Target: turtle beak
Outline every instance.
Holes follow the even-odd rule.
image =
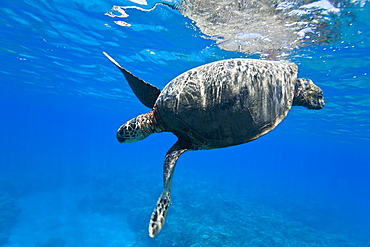
[[[121,136],[117,133],[116,137],[118,141],[118,142],[123,143],[125,142],[125,138],[122,136]]]
[[[116,134],[116,139],[117,137],[118,142],[123,143],[126,141],[124,129],[124,125],[122,125],[119,129]]]

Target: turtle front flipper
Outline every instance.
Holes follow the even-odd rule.
[[[147,107],[152,109],[160,93],[160,89],[152,85],[137,77],[127,70],[121,66],[121,65],[105,52],[102,53],[116,66],[116,67],[120,69],[137,98]]]
[[[158,234],[164,225],[169,206],[171,203],[170,195],[171,191],[172,181],[173,176],[175,167],[179,156],[188,150],[188,148],[178,142],[173,145],[167,153],[165,157],[164,164],[164,189],[161,194],[158,200],[155,208],[151,216],[149,227],[149,236],[154,237]]]

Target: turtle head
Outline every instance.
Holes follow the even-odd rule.
[[[149,135],[158,132],[162,132],[157,128],[156,127],[156,123],[153,112],[152,110],[151,112],[144,114],[138,116],[128,121],[122,125],[121,125],[116,134],[117,140],[121,143],[130,143],[142,140],[149,136]]]
[[[293,102],[293,106],[303,106],[309,109],[314,109],[316,110],[321,109],[324,107],[325,103],[323,95],[323,90],[322,92],[321,88],[314,84],[311,80],[301,78],[296,81],[294,97]]]

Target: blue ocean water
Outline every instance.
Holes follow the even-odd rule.
[[[101,53],[107,52],[134,74],[160,88],[164,87],[172,78],[193,67],[222,59],[242,57],[267,59],[266,53],[272,50],[234,50],[223,45],[237,43],[240,35],[225,36],[228,40],[220,41],[201,23],[202,11],[194,12],[191,4],[198,1],[168,2],[180,6],[180,10],[161,5],[151,11],[124,9],[130,16],[123,18],[105,15],[114,5],[139,7],[149,9],[155,2],[150,0],[147,5],[139,5],[144,1],[100,1],[19,0],[0,2],[0,105],[0,246],[306,246],[370,246],[370,24],[370,3],[366,1],[305,1],[325,9],[321,25],[308,11],[305,15],[306,31],[311,28],[311,36],[325,37],[323,43],[307,38],[301,44],[280,52],[276,59],[292,61],[299,65],[299,76],[311,79],[324,90],[326,105],[321,111],[311,111],[301,107],[294,107],[286,119],[272,132],[251,143],[218,150],[187,152],[179,159],[174,178],[171,205],[163,231],[154,240],[147,235],[147,227],[151,212],[162,189],[163,156],[177,139],[170,133],[155,134],[140,142],[129,144],[118,144],[114,133],[122,123],[148,110],[134,96],[120,72]],[[283,7],[300,1],[280,1],[279,14]],[[307,5],[290,12],[299,13],[308,9]],[[259,37],[255,31],[242,37]],[[127,26],[118,25],[113,21],[124,21]],[[195,10],[202,10],[200,3]]]

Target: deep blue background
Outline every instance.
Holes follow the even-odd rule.
[[[0,190],[3,199],[0,204],[9,225],[0,225],[5,246],[59,246],[132,246],[143,241],[162,241],[161,245],[182,244],[171,231],[178,219],[188,219],[181,229],[190,229],[198,236],[205,235],[204,230],[198,230],[191,222],[207,213],[204,204],[198,216],[175,208],[176,204],[185,207],[186,201],[205,202],[220,212],[227,211],[227,207],[212,204],[213,197],[220,196],[234,205],[248,201],[270,209],[278,215],[283,215],[288,222],[298,222],[319,232],[340,236],[354,246],[368,246],[370,227],[370,105],[369,56],[370,52],[369,5],[342,11],[357,15],[356,22],[340,28],[341,38],[333,44],[309,46],[295,52],[289,59],[299,64],[299,76],[311,79],[324,90],[327,105],[320,112],[298,107],[292,109],[287,119],[269,134],[251,143],[225,149],[184,153],[178,163],[173,184],[173,201],[163,239],[146,240],[146,223],[161,189],[163,155],[176,140],[170,133],[156,134],[139,143],[119,144],[115,138],[115,131],[124,122],[149,110],[140,104],[128,87],[121,74],[100,52],[106,51],[129,70],[145,80],[161,88],[176,75],[198,65],[229,57],[248,57],[244,54],[220,50],[212,41],[201,37],[201,32],[187,19],[174,10],[162,7],[150,12],[132,11],[129,21],[136,24],[129,28],[115,25],[112,18],[103,15],[117,2],[112,1],[100,2],[19,1],[2,3],[0,33]],[[118,201],[128,200],[130,207],[141,211],[135,219],[114,201],[108,202],[121,189],[126,193],[117,195]],[[71,223],[69,213],[77,208],[80,221]],[[228,225],[231,220],[220,220],[220,225],[232,230],[244,226]],[[288,240],[282,246],[303,246],[307,239],[293,243]],[[232,242],[218,238],[218,246],[234,246]],[[270,246],[261,233],[261,246]],[[196,185],[191,193],[183,193],[192,184]],[[98,219],[91,219],[95,214],[102,215],[101,226]],[[224,230],[216,229],[211,236],[216,236]],[[100,188],[111,188],[110,192],[100,192]],[[115,233],[128,232],[128,236],[120,236]],[[127,220],[127,226],[115,225]],[[139,197],[137,204],[129,200]],[[44,212],[44,206],[53,212]],[[107,221],[108,215],[117,215]],[[97,232],[88,232],[87,226]],[[193,240],[201,246],[202,240]],[[275,239],[275,247],[281,241]]]

